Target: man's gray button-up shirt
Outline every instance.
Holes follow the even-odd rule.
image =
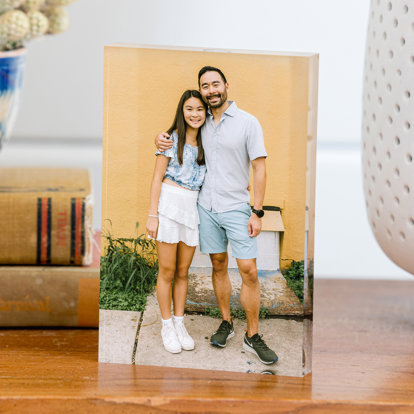
[[[221,117],[219,123],[215,126],[212,113],[208,111],[206,121],[202,128],[202,140],[205,156],[207,170],[204,182],[199,195],[198,202],[203,208],[217,212],[223,212],[237,209],[251,201],[247,188],[249,183],[251,160],[261,157],[268,157],[265,149],[262,129],[257,119],[252,115],[238,108],[235,102],[229,101],[230,105]]]

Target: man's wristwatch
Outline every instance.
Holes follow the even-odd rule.
[[[254,213],[258,216],[256,217],[262,218],[264,215],[264,211],[263,209],[259,210],[257,210],[252,207],[252,213]]]

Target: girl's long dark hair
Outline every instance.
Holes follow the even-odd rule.
[[[178,104],[177,109],[173,123],[167,131],[167,133],[171,135],[175,129],[177,132],[178,139],[177,152],[177,156],[179,164],[182,165],[183,163],[183,154],[184,148],[186,141],[186,130],[187,124],[184,118],[184,113],[183,108],[186,101],[192,97],[199,99],[202,103],[207,113],[207,106],[202,99],[201,94],[196,90],[186,90],[181,97]],[[197,145],[198,149],[197,164],[200,165],[205,165],[204,151],[202,146],[201,135],[201,128],[199,128],[197,135]]]

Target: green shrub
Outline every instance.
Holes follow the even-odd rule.
[[[104,254],[101,258],[100,277],[100,309],[140,311],[145,310],[146,300],[146,296],[153,291],[156,281],[158,270],[158,261],[156,257],[155,246],[154,242],[141,235],[136,238],[113,238],[109,233],[102,236],[106,238],[107,244]]]
[[[314,273],[314,261],[312,260],[310,260],[308,274],[308,283],[311,299],[313,302],[313,291]]]
[[[293,290],[295,294],[303,305],[304,287],[304,261],[298,261],[292,260],[290,267],[282,272],[289,288]]]

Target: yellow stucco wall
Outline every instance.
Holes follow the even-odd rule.
[[[309,95],[317,66],[317,55],[291,55],[232,52],[227,53],[185,49],[178,50],[122,45],[105,47],[104,92],[103,196],[102,227],[109,228],[105,218],[112,221],[111,233],[117,237],[130,237],[135,235],[135,222],[140,222],[139,232],[144,234],[149,202],[149,191],[155,159],[154,139],[156,134],[167,129],[171,124],[179,98],[184,90],[190,88],[197,89],[197,73],[205,65],[219,66],[226,76],[230,87],[229,98],[236,101],[238,107],[256,116],[263,127],[266,149],[268,153],[267,166],[268,178],[264,205],[280,206],[285,227],[281,248],[281,264],[284,268],[293,260],[304,260],[305,207],[309,192],[314,190],[314,169],[310,178],[306,176],[307,165],[314,165],[315,152],[313,147],[308,145],[309,131],[313,131],[316,139],[315,118],[310,115],[310,108],[317,99]]]

